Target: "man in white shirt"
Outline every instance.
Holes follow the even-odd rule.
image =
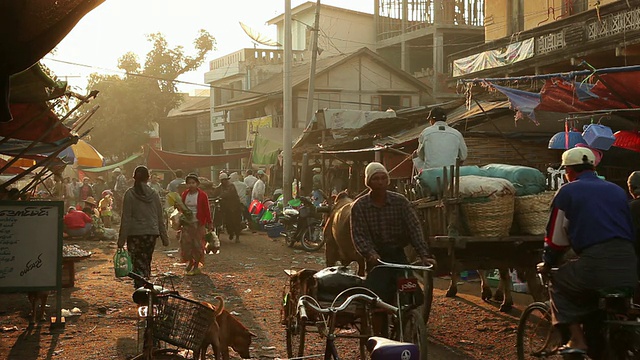
[[[243,180],[247,187],[246,200],[246,206],[248,206],[250,201],[252,200],[252,191],[255,184],[258,179],[253,175],[253,173],[252,169],[247,169],[245,175],[244,180]]]
[[[467,147],[464,139],[461,133],[457,130],[446,124],[447,115],[441,107],[434,107],[431,111],[428,116],[431,125],[423,130],[419,138],[419,145],[417,151],[418,158],[414,159],[416,163],[416,167],[420,169],[440,168],[447,166],[455,165],[457,159],[464,161],[467,157]]]
[[[263,170],[260,170],[257,172],[258,178],[253,187],[252,194],[252,200],[258,200],[263,203],[266,187],[266,185],[264,181],[265,174]]]

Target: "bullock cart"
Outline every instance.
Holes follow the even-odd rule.
[[[528,291],[536,301],[545,300],[546,294],[536,280],[536,264],[541,260],[544,235],[525,235],[514,227],[505,236],[485,236],[472,234],[469,229],[469,223],[475,221],[475,226],[483,226],[482,221],[492,221],[511,220],[504,217],[512,217],[513,213],[500,214],[499,204],[495,204],[494,212],[478,219],[469,219],[469,214],[465,212],[465,201],[460,195],[460,172],[459,165],[443,169],[442,178],[438,178],[438,185],[434,194],[422,194],[419,188],[407,192],[414,205],[423,224],[423,229],[430,248],[438,263],[437,275],[451,274],[451,283],[446,296],[451,297],[456,296],[459,271],[465,270],[481,270],[500,269],[500,284],[493,300],[502,300],[500,311],[508,311],[512,305],[510,268],[516,270],[519,278],[528,284]],[[433,298],[433,286],[432,279],[425,279],[426,296],[423,316],[428,321]],[[488,301],[492,296],[484,271],[478,271],[482,282],[482,298]]]

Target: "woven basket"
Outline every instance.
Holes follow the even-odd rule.
[[[516,197],[514,214],[515,220],[523,234],[538,235],[544,234],[546,230],[546,226],[549,218],[549,213],[551,202],[556,192],[548,191],[540,194]]]
[[[162,299],[159,313],[154,323],[154,337],[173,345],[186,349],[192,350],[197,353],[211,324],[215,319],[215,312],[211,309],[195,301],[171,294],[170,294]]]
[[[461,203],[461,207],[463,218],[466,219],[466,223],[471,236],[488,237],[497,237],[508,236],[513,221],[514,207],[514,195],[504,195],[504,196],[476,199],[469,199]]]

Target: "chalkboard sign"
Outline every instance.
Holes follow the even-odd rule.
[[[0,201],[0,292],[32,291],[39,290],[52,290],[61,288],[62,252],[62,234],[63,202],[41,201],[14,202],[10,201]]]

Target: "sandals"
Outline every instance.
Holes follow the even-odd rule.
[[[560,347],[558,350],[558,354],[563,355],[580,355],[585,356],[587,355],[587,351],[582,349],[576,348],[572,348],[565,345],[565,346]]]

